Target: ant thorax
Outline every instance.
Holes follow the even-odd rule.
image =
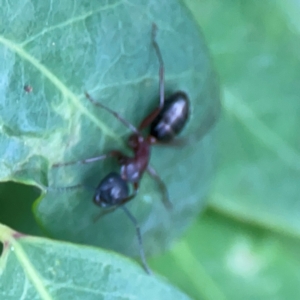
[[[125,180],[132,183],[139,182],[144,173],[148,166],[150,158],[151,150],[151,146],[148,141],[141,136],[137,135],[133,135],[129,138],[130,144],[135,156],[126,158],[126,159],[121,166],[121,177]]]

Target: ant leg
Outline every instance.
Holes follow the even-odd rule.
[[[68,186],[61,187],[59,186],[55,186],[45,187],[44,185],[45,190],[48,191],[65,191],[77,189],[82,188],[88,189],[92,191],[95,191],[95,187],[86,185],[84,184],[76,184],[78,185]]]
[[[52,165],[52,167],[56,168],[57,167],[66,166],[76,164],[84,164],[91,163],[97,161],[106,159],[112,156],[111,155],[109,152],[109,154],[105,154],[100,156],[95,157],[82,160],[78,161],[74,161],[65,163],[57,163]]]
[[[130,212],[127,208],[126,206],[123,206],[121,207],[133,224],[134,224],[136,231],[138,242],[140,253],[140,255],[142,262],[143,267],[148,274],[151,275],[152,273],[147,263],[143,246],[142,236],[140,231],[140,227],[136,219]]]
[[[108,208],[104,210],[100,213],[94,217],[93,222],[96,223],[100,218],[109,213],[112,213],[114,211],[118,208],[118,206],[114,206],[109,208]]]
[[[132,195],[129,196],[123,199],[122,200],[118,206],[121,206],[125,204],[131,200],[137,195],[139,188],[139,184],[140,183],[136,182],[134,183],[133,184],[133,191]]]
[[[53,186],[49,187],[45,187],[45,188],[47,192],[52,190],[53,191],[62,191],[71,190],[79,188],[84,187],[84,185],[80,184],[77,185],[64,187],[57,187]]]
[[[101,103],[96,101],[86,92],[85,93],[86,98],[87,98],[93,105],[98,106],[104,109],[114,116],[115,117],[134,133],[139,133],[138,129],[133,125],[122,117],[120,114],[106,106]]]
[[[83,164],[92,163],[96,161],[103,160],[104,160],[111,157],[115,157],[118,159],[124,157],[123,153],[119,151],[115,150],[114,150],[106,154],[95,157],[90,158],[82,160],[69,162],[65,163],[57,163],[52,165],[52,167],[56,168],[57,167],[66,166],[76,164]]]
[[[159,62],[160,67],[159,68],[159,89],[160,99],[159,106],[155,109],[143,120],[139,126],[139,130],[141,130],[150,125],[160,112],[164,105],[164,100],[165,102],[164,95],[164,64],[161,53],[160,49],[156,40],[157,27],[155,23],[153,23],[152,28],[152,43],[157,55]]]
[[[172,139],[174,140],[164,142],[164,141],[155,142],[155,146],[159,146],[172,147],[179,149],[184,146],[188,145],[189,141],[188,139],[184,137],[181,137],[177,138],[176,136],[176,139]]]
[[[154,168],[149,165],[148,166],[146,170],[151,177],[157,182],[163,196],[162,200],[163,204],[166,208],[166,209],[171,210],[173,206],[172,205],[171,201],[169,199],[168,191],[166,186],[164,182],[162,180],[157,173]]]
[[[164,64],[160,49],[156,40],[157,27],[155,23],[153,23],[152,28],[152,42],[156,52],[159,62],[160,67],[159,68],[159,83],[160,101],[159,108],[161,109],[164,105]]]

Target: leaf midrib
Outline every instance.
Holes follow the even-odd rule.
[[[6,241],[11,249],[10,252],[15,254],[23,268],[24,272],[25,272],[40,296],[44,300],[53,300],[53,299],[46,289],[44,284],[39,273],[31,263],[28,257],[22,247],[18,242],[16,238],[15,239],[13,235],[17,233],[4,225],[0,224],[0,239],[4,244]],[[12,246],[13,248],[15,250],[12,250]]]

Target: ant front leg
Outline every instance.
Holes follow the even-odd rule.
[[[163,108],[165,99],[164,98],[164,64],[161,53],[160,49],[156,40],[157,27],[155,23],[153,23],[152,28],[152,43],[159,61],[159,66],[160,64],[159,71],[159,89],[160,99],[159,106],[152,111],[148,116],[146,116],[139,126],[139,130],[141,130],[149,126],[158,115],[162,109]]]
[[[52,167],[57,168],[55,167],[67,166],[77,164],[85,164],[92,163],[97,161],[104,160],[108,158],[113,158],[113,157],[117,158],[118,161],[124,158],[125,157],[122,152],[115,150],[112,151],[106,154],[90,158],[82,160],[69,162],[65,163],[57,163],[52,165]]]

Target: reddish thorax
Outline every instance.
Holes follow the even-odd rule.
[[[151,140],[144,138],[141,134],[135,133],[130,136],[128,142],[129,147],[133,150],[134,156],[132,157],[125,157],[121,158],[121,177],[125,180],[131,182],[138,182],[147,168],[148,164],[149,164],[151,144]]]

